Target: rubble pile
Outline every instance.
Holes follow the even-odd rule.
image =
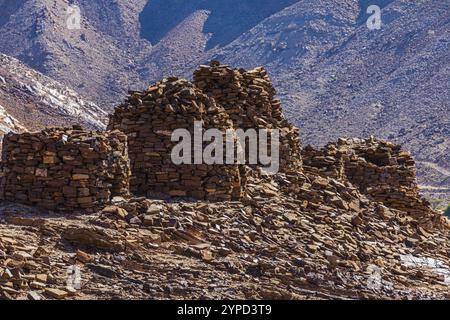
[[[341,139],[336,143],[330,143],[320,150],[316,150],[310,147],[306,147],[303,152],[304,164],[310,171],[313,167],[315,173],[351,182],[362,193],[368,196],[371,200],[382,203],[388,207],[406,212],[418,219],[426,219],[434,215],[428,202],[420,196],[416,178],[416,168],[415,163],[410,154],[402,150],[400,145],[385,141],[370,138],[365,140],[357,139]]]
[[[314,181],[318,176],[300,174],[299,180],[304,179],[309,186],[302,193],[311,200],[297,199],[282,190],[290,185],[291,177],[280,173],[276,178],[251,176],[247,185],[249,196],[241,201],[227,202],[171,202],[141,198],[124,199],[118,196],[100,212],[73,220],[43,215],[28,208],[2,207],[0,213],[0,271],[0,297],[7,299],[264,299],[430,299],[447,299],[450,280],[448,229],[441,230],[419,225],[414,218],[403,212],[372,202],[363,195],[332,178],[320,178],[329,185],[322,189]],[[334,197],[351,197],[350,205],[345,210],[338,202],[330,201]],[[80,282],[67,282],[67,272],[77,267]]]
[[[233,69],[227,65],[222,65],[217,61],[212,61],[209,66],[205,65],[201,66],[194,73],[194,82],[196,86],[222,106],[229,115],[235,129],[241,129],[245,130],[252,129],[280,129],[280,167],[283,171],[287,168],[301,168],[301,156],[299,130],[288,122],[285,118],[282,112],[280,100],[275,97],[276,92],[270,80],[266,71],[263,67],[259,67],[253,70],[247,71],[243,69]]]
[[[193,197],[198,199],[217,200],[232,200],[240,199],[245,189],[245,171],[237,165],[218,165],[195,164],[194,151],[189,158],[191,164],[174,164],[171,155],[173,148],[179,143],[171,141],[171,135],[175,130],[184,129],[188,131],[194,144],[194,121],[203,121],[201,134],[210,127],[223,131],[225,142],[225,131],[232,128],[232,124],[222,107],[188,81],[176,78],[168,78],[150,87],[145,92],[131,92],[125,103],[116,108],[114,115],[110,116],[109,130],[118,129],[127,134],[132,173],[130,188],[133,193],[152,197],[168,195],[172,197]]]
[[[37,133],[9,134],[4,137],[2,154],[0,196],[4,200],[33,205],[51,210],[55,210],[72,212],[78,210],[94,210],[100,208],[110,201],[112,196],[128,194],[130,169],[128,159],[126,135],[118,131],[106,132],[85,131],[78,127],[70,129],[49,129]]]

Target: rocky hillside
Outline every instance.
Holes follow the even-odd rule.
[[[106,112],[93,103],[82,99],[76,92],[28,67],[13,58],[0,54],[0,129],[3,133],[12,132],[32,131],[55,125],[82,124],[88,128],[97,129],[103,128],[107,116]]]
[[[12,5],[10,0],[0,1],[0,12],[6,11],[9,15],[3,16],[0,25],[0,30],[2,37],[0,44],[0,52],[13,56],[35,69],[65,84],[106,108],[115,104],[123,95],[127,87],[134,83],[139,83],[134,62],[134,57],[137,52],[149,45],[148,41],[139,41],[138,14],[146,2],[142,0],[126,1],[91,1],[85,0],[77,1],[81,9],[81,30],[68,29],[67,24],[68,17],[67,8],[74,1],[62,0],[53,1],[43,0],[29,0],[19,1]]]
[[[3,203],[0,208],[0,299],[51,299],[333,299],[449,299],[448,288],[450,277],[448,230],[425,227],[399,211],[389,209],[383,206],[372,207],[366,199],[334,179],[320,179],[309,174],[307,178],[314,185],[302,194],[311,197],[311,201],[296,199],[283,191],[289,178],[281,175],[273,181],[250,180],[248,200],[233,203],[173,202],[116,198],[110,206],[94,214],[68,217],[37,210],[33,208]],[[352,209],[343,209],[338,203],[344,197],[352,202]],[[335,203],[321,203],[324,198],[334,199]]]
[[[0,105],[0,135],[3,135],[9,132],[22,132],[26,131],[25,127],[16,119],[13,117]]]

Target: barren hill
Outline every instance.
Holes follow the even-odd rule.
[[[81,9],[81,30],[68,29],[67,24],[68,17],[67,8],[73,1],[63,0],[52,1],[42,0],[28,0],[17,2],[13,7],[10,0],[0,1],[0,12],[6,11],[9,15],[2,15],[2,21],[0,27],[2,38],[0,42],[0,52],[16,57],[29,66],[76,90],[88,98],[95,101],[106,109],[114,105],[123,95],[126,88],[134,83],[139,82],[134,61],[134,57],[139,50],[150,45],[145,41],[139,41],[138,12],[145,2],[141,0],[129,1],[91,1],[85,0],[77,1]]]
[[[107,117],[106,112],[93,103],[83,99],[74,91],[26,66],[16,59],[0,54],[0,99],[2,126],[1,132],[5,133],[10,131],[17,132],[38,130],[46,127],[56,125],[81,124],[88,128],[99,129],[103,127]]]

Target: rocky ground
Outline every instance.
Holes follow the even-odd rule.
[[[4,299],[372,299],[449,299],[450,270],[448,221],[438,214],[417,221],[403,213],[369,201],[354,188],[331,178],[319,177],[307,171],[303,173],[280,174],[270,179],[255,175],[250,180],[247,196],[243,201],[218,203],[153,200],[141,198],[114,198],[110,206],[95,214],[61,215],[3,202],[0,208],[0,296]]]

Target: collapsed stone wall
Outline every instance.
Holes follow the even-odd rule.
[[[178,142],[171,141],[171,135],[174,130],[181,129],[186,129],[191,135],[193,143],[195,121],[203,121],[203,131],[212,128],[216,128],[224,132],[232,127],[232,123],[223,108],[194,85],[188,81],[172,77],[157,83],[143,92],[131,92],[125,103],[117,107],[114,114],[110,118],[108,129],[119,129],[128,135],[129,149],[129,154],[132,170],[132,177],[130,183],[131,192],[142,195],[153,196],[178,196],[212,200],[231,200],[241,198],[245,187],[245,172],[241,166],[235,165],[218,165],[194,164],[194,152],[191,152],[191,164],[175,165],[171,158],[171,152]]]
[[[400,145],[385,141],[370,138],[365,140],[357,139],[341,139],[336,143],[330,143],[319,151],[309,146],[304,149],[303,154],[304,165],[306,170],[313,170],[317,173],[339,179],[348,180],[362,192],[373,200],[384,204],[389,207],[406,212],[411,215],[422,215],[431,210],[427,201],[421,198],[417,183],[415,162],[409,153],[402,150]]]
[[[62,211],[75,211],[79,209],[97,209],[109,201],[113,195],[128,195],[130,171],[127,148],[127,136],[119,131],[107,132],[84,131],[79,126],[71,129],[49,129],[37,133],[9,134],[4,137],[2,155],[0,193],[0,199],[41,207],[46,209]]]
[[[280,129],[280,167],[282,171],[289,169],[301,169],[301,148],[299,130],[287,121],[282,112],[281,105],[281,101],[275,97],[276,91],[273,86],[266,71],[263,67],[259,67],[253,70],[247,71],[243,69],[234,69],[226,65],[222,65],[217,61],[212,61],[209,66],[205,65],[201,66],[194,73],[194,84],[223,107],[233,122],[234,128],[246,130],[251,129]]]

